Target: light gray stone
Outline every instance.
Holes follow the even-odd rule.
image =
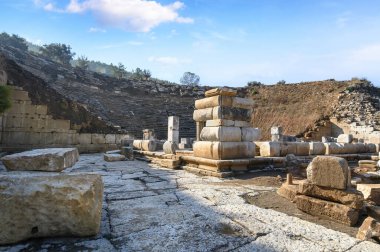
[[[0,244],[6,244],[15,243],[29,238],[42,237],[69,236],[88,236],[95,235],[99,232],[102,208],[103,186],[101,177],[98,175],[86,175],[82,174],[64,175],[56,175],[52,174],[44,175],[25,172],[16,174],[4,175],[0,175],[0,222],[2,226],[0,230]]]
[[[77,161],[79,157],[79,151],[75,148],[49,148],[47,149],[37,149],[5,156],[1,159],[8,170],[40,171],[61,171],[65,169],[74,165]]]
[[[318,156],[314,158],[307,168],[307,179],[310,183],[325,187],[339,189],[346,189],[349,184],[351,180],[350,172],[347,161],[343,158],[328,156]]]

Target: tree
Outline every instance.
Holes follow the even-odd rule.
[[[285,80],[281,80],[277,82],[277,85],[282,85],[286,84],[286,81]]]
[[[77,67],[79,67],[79,68],[87,70],[89,66],[89,61],[87,57],[82,55],[83,56],[78,57],[77,60]]]
[[[142,72],[143,76],[145,79],[146,80],[147,80],[151,77],[151,73],[150,70],[146,69],[145,68]]]
[[[0,44],[4,44],[5,45],[14,47],[20,49],[24,51],[27,51],[28,49],[27,43],[25,39],[20,37],[19,36],[14,34],[11,36],[8,34],[4,32],[0,34]]]
[[[259,86],[263,85],[261,82],[257,81],[251,81],[247,83],[248,88],[249,87],[254,86]]]
[[[119,79],[125,78],[127,71],[126,73],[126,69],[125,67],[122,63],[118,63],[118,66],[116,66],[111,63],[111,70],[114,76]]]
[[[42,54],[64,65],[70,65],[70,62],[76,54],[73,52],[71,52],[71,48],[69,45],[57,43],[53,43],[48,45],[45,44],[42,49]]]
[[[185,72],[181,78],[180,81],[181,84],[186,85],[193,86],[197,86],[199,84],[200,78],[199,76],[194,73],[190,72]]]
[[[8,86],[0,86],[0,114],[1,114],[11,107],[10,94],[10,90]]]

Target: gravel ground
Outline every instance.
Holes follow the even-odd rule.
[[[35,239],[11,246],[0,246],[0,251],[380,251],[380,245],[370,242],[362,242],[347,234],[270,209],[261,208],[248,202],[246,198],[254,198],[261,194],[275,192],[277,185],[272,187],[265,184],[256,185],[248,182],[236,183],[230,179],[222,179],[211,177],[202,177],[180,170],[169,170],[140,161],[104,162],[101,154],[82,155],[74,167],[65,170],[64,172],[96,173],[102,175],[104,184],[104,198],[101,231],[96,237],[80,238],[57,238]]]

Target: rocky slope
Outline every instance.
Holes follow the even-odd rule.
[[[78,68],[64,66],[41,56],[4,45],[0,45],[0,53],[6,61],[6,69],[9,73],[9,78],[14,85],[21,86],[32,94],[32,99],[37,101],[41,93],[35,91],[33,85],[28,78],[35,79],[48,90],[53,90],[62,97],[71,101],[79,108],[84,109],[104,123],[113,127],[118,125],[124,131],[141,138],[143,128],[154,129],[159,139],[165,139],[167,132],[167,116],[176,115],[180,117],[180,137],[195,137],[195,124],[192,118],[194,100],[203,96],[204,91],[208,87],[194,87],[171,84],[167,82],[156,80],[118,79]],[[49,110],[59,110],[67,105],[59,103],[50,102],[46,99],[41,101],[49,104]],[[71,113],[58,113],[57,116],[73,120],[74,109],[70,109]]]
[[[166,139],[167,129],[167,117],[173,115],[180,116],[180,137],[195,137],[195,124],[192,118],[195,100],[203,97],[204,91],[210,88],[205,86],[199,87],[184,86],[155,79],[141,80],[130,78],[121,80],[78,68],[64,66],[42,56],[0,44],[0,53],[12,84],[21,86],[31,94],[33,102],[48,104],[50,112],[57,118],[70,119],[83,132],[99,132],[114,131],[120,128],[140,139],[144,128],[154,129],[159,139]],[[311,135],[333,117],[345,123],[356,122],[360,125],[371,125],[380,130],[380,117],[379,106],[380,91],[366,80],[354,79],[350,81],[337,81],[331,80],[292,84],[264,85],[255,85],[238,89],[240,96],[247,96],[253,98],[256,102],[255,108],[252,119],[253,126],[261,128],[263,133],[262,139],[270,139],[270,126],[283,126],[285,134],[302,137]]]

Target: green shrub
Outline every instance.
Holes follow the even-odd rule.
[[[1,114],[11,107],[10,94],[10,90],[8,86],[0,86],[0,114]]]

